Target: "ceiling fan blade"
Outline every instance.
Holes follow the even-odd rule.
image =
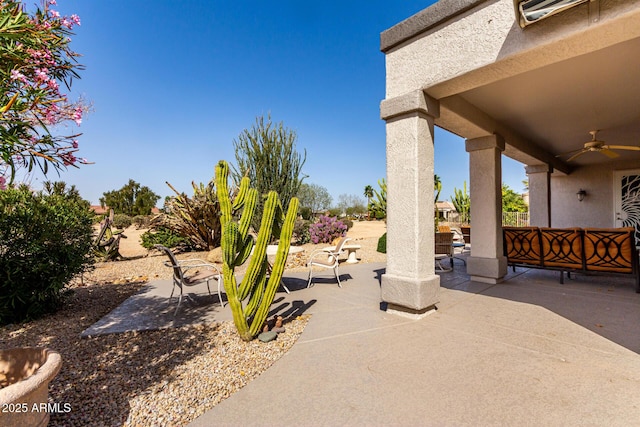
[[[584,148],[580,148],[580,149],[573,150],[566,152],[561,153],[556,155],[555,157],[559,157],[567,155],[571,155],[585,151],[584,150]]]
[[[587,152],[588,151],[583,150],[579,150],[581,151],[577,153],[567,159],[566,162],[569,162],[575,159],[581,155]]]
[[[602,148],[599,152],[610,158],[616,158],[620,155],[612,151],[607,148]]]
[[[640,151],[640,146],[631,146],[611,145],[607,145],[606,148],[610,149],[625,150]]]

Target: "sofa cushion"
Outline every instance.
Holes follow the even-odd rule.
[[[542,249],[543,266],[548,267],[572,269],[577,270],[583,268],[582,251],[582,230],[579,228],[569,228],[563,229],[540,227],[540,234]]]
[[[633,252],[632,244],[634,244],[634,228],[584,228],[584,243],[586,270],[597,271],[606,271],[626,273],[633,273]]]
[[[509,263],[527,264],[532,265],[541,266],[541,249],[539,236],[537,227],[503,227],[504,242],[505,246],[504,251]]]

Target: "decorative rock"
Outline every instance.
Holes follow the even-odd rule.
[[[275,328],[281,328],[283,325],[283,320],[282,316],[278,316],[276,317]]]
[[[284,327],[274,327],[272,330],[272,332],[279,333],[284,333],[286,331]]]
[[[262,342],[269,342],[273,340],[277,337],[277,333],[273,331],[267,331],[269,332],[264,332],[258,335],[258,339]]]

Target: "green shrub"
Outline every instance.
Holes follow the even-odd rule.
[[[347,227],[347,231],[353,227],[353,221],[349,219],[341,219],[341,222]]]
[[[382,220],[386,218],[386,212],[378,211],[375,214],[375,218],[379,220]]]
[[[0,324],[34,319],[59,308],[65,294],[64,288],[73,277],[91,268],[93,261],[91,254],[93,239],[92,219],[93,215],[86,202],[76,195],[68,194],[53,194],[33,193],[26,187],[0,190]]]
[[[154,245],[159,244],[169,248],[180,246],[190,247],[190,240],[174,232],[167,228],[161,227],[154,231],[147,231],[141,235],[142,246],[147,249],[151,249]]]
[[[296,245],[302,245],[310,242],[311,238],[309,228],[311,224],[311,221],[296,219],[294,226],[293,234],[295,241]]]
[[[301,207],[300,210],[300,214],[304,220],[311,220],[312,216],[312,209],[308,207]]]
[[[377,251],[382,253],[386,253],[386,242],[387,234],[385,233],[378,239]]]
[[[113,226],[117,229],[123,230],[131,226],[132,222],[132,217],[129,216],[124,214],[115,214],[114,217],[113,222]]]

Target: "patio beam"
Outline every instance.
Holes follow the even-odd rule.
[[[513,130],[505,126],[483,111],[466,101],[462,96],[456,95],[439,100],[441,114],[436,121],[436,125],[468,139],[472,139],[496,133],[502,136],[505,142],[504,155],[527,165],[544,163],[556,171],[566,174],[570,174],[574,168],[545,150],[535,143],[523,137]]]

